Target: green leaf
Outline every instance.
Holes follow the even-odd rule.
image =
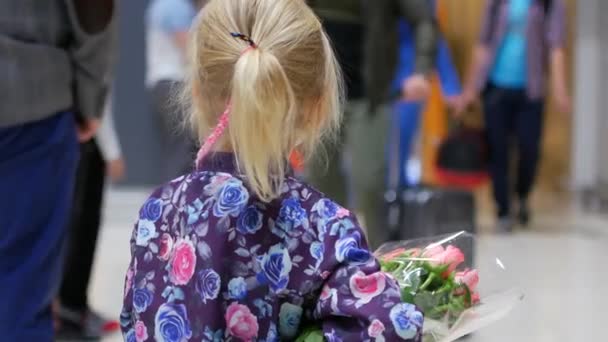
[[[303,333],[296,339],[296,342],[324,342],[324,338],[323,333],[321,329],[317,327],[309,327],[311,328],[304,329]]]

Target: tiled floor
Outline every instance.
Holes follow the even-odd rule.
[[[507,318],[473,335],[469,340],[476,342],[489,341],[506,342],[607,341],[604,333],[608,316],[608,271],[608,218],[597,215],[582,214],[565,197],[544,195],[539,197],[536,204],[539,209],[533,230],[521,231],[509,236],[491,235],[491,229],[483,228],[478,243],[477,260],[490,260],[499,256],[508,267],[510,277],[506,280],[493,279],[493,286],[508,283],[518,286],[525,292],[525,299]],[[109,193],[106,211],[106,223],[102,232],[91,292],[94,307],[109,316],[116,316],[121,306],[124,273],[128,259],[128,240],[137,210],[145,195],[144,191],[113,191]],[[485,227],[491,222],[488,207],[482,204],[480,221]],[[106,341],[121,341],[120,336],[113,336]]]

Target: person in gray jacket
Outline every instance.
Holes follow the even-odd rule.
[[[93,136],[99,124],[106,93],[109,67],[113,54],[113,29],[114,0],[2,0],[0,7],[0,151],[0,277],[0,336],[3,341],[53,341],[53,329],[51,304],[57,290],[61,274],[62,254],[78,156],[78,140],[87,141]]]

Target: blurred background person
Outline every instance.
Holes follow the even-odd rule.
[[[73,340],[98,339],[105,335],[119,330],[119,325],[117,321],[105,318],[90,308],[88,297],[88,291],[102,218],[102,213],[104,190],[107,176],[114,182],[118,182],[124,177],[125,167],[118,138],[115,130],[113,118],[112,102],[110,98],[106,103],[103,120],[96,137],[80,146],[80,161],[78,166],[68,239],[68,245],[63,278],[59,293],[57,315],[57,328],[56,338],[60,340]]]
[[[63,248],[78,157],[78,140],[87,141],[95,134],[103,109],[103,104],[107,88],[106,77],[114,50],[112,24],[114,5],[113,0],[50,0],[43,3],[36,0],[3,0],[0,15],[0,92],[3,96],[0,102],[0,188],[6,195],[0,199],[0,303],[0,337],[7,341],[53,341],[51,305],[60,281]]]
[[[418,184],[421,179],[421,169],[420,160],[415,161],[412,157],[419,130],[421,120],[427,101],[412,101],[402,97],[396,100],[393,105],[389,135],[388,157],[389,161],[389,188],[402,188]],[[437,53],[435,59],[436,72],[441,86],[441,95],[448,105],[455,106],[460,99],[461,87],[457,70],[453,63],[450,51],[445,40],[438,30],[437,45]],[[414,62],[416,55],[414,32],[410,23],[404,20],[399,21],[399,55],[395,76],[390,89],[394,93],[400,93],[404,83],[409,78],[416,72]],[[430,0],[431,12],[437,16],[437,0]]]
[[[355,201],[355,209],[362,214],[368,229],[368,238],[372,248],[376,248],[387,239],[386,220],[386,203],[383,196],[387,187],[387,158],[386,147],[388,142],[389,124],[392,103],[399,98],[411,101],[423,101],[429,96],[430,86],[428,77],[433,69],[436,53],[438,34],[433,12],[428,0],[381,0],[383,1],[366,2],[363,10],[366,15],[364,43],[364,69],[365,93],[368,103],[367,109],[352,117],[348,137],[348,144],[352,152],[352,171]],[[396,94],[391,86],[396,73],[399,59],[399,45],[398,24],[400,20],[404,20],[411,26],[416,56],[411,61],[414,65],[412,75],[404,79]]]
[[[347,133],[348,122],[351,116],[364,109],[362,72],[363,36],[363,26],[361,14],[361,0],[308,0],[309,4],[321,19],[324,27],[333,44],[345,78],[347,99],[345,111],[345,120],[338,141],[331,141],[326,144],[326,149],[321,151],[307,168],[307,173],[311,184],[343,206],[354,207],[352,195],[352,189],[349,183],[352,157],[349,152],[345,140]]]
[[[156,116],[162,137],[163,178],[166,181],[188,172],[193,168],[194,155],[196,151],[196,144],[180,125],[182,121],[178,106],[172,101],[172,97],[181,86],[184,80],[186,67],[186,48],[190,26],[197,12],[197,1],[191,0],[151,0],[148,6],[146,16],[147,67],[146,74],[146,86],[151,93],[153,111]]]
[[[470,104],[481,92],[486,129],[490,151],[490,169],[498,219],[497,230],[508,233],[513,229],[514,221],[511,216],[511,184],[509,180],[511,141],[515,137],[518,154],[517,179],[515,187],[518,203],[517,218],[522,225],[527,225],[530,219],[529,196],[533,188],[538,166],[543,126],[543,114],[545,106],[547,70],[552,73],[552,89],[558,109],[565,113],[571,111],[571,101],[567,90],[565,54],[566,34],[565,6],[563,0],[489,0],[486,7],[479,41],[476,47],[462,101],[463,106]]]

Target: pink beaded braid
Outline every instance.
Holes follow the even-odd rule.
[[[229,121],[229,117],[232,107],[231,103],[228,103],[227,107],[223,113],[220,117],[216,126],[213,130],[210,136],[206,139],[204,143],[201,147],[197,154],[196,163],[197,164],[210,152],[213,147],[221,137],[224,133],[228,125]],[[243,55],[252,50],[258,47],[251,38],[243,34],[239,33],[231,33],[231,36],[247,42],[250,45],[240,54]]]

